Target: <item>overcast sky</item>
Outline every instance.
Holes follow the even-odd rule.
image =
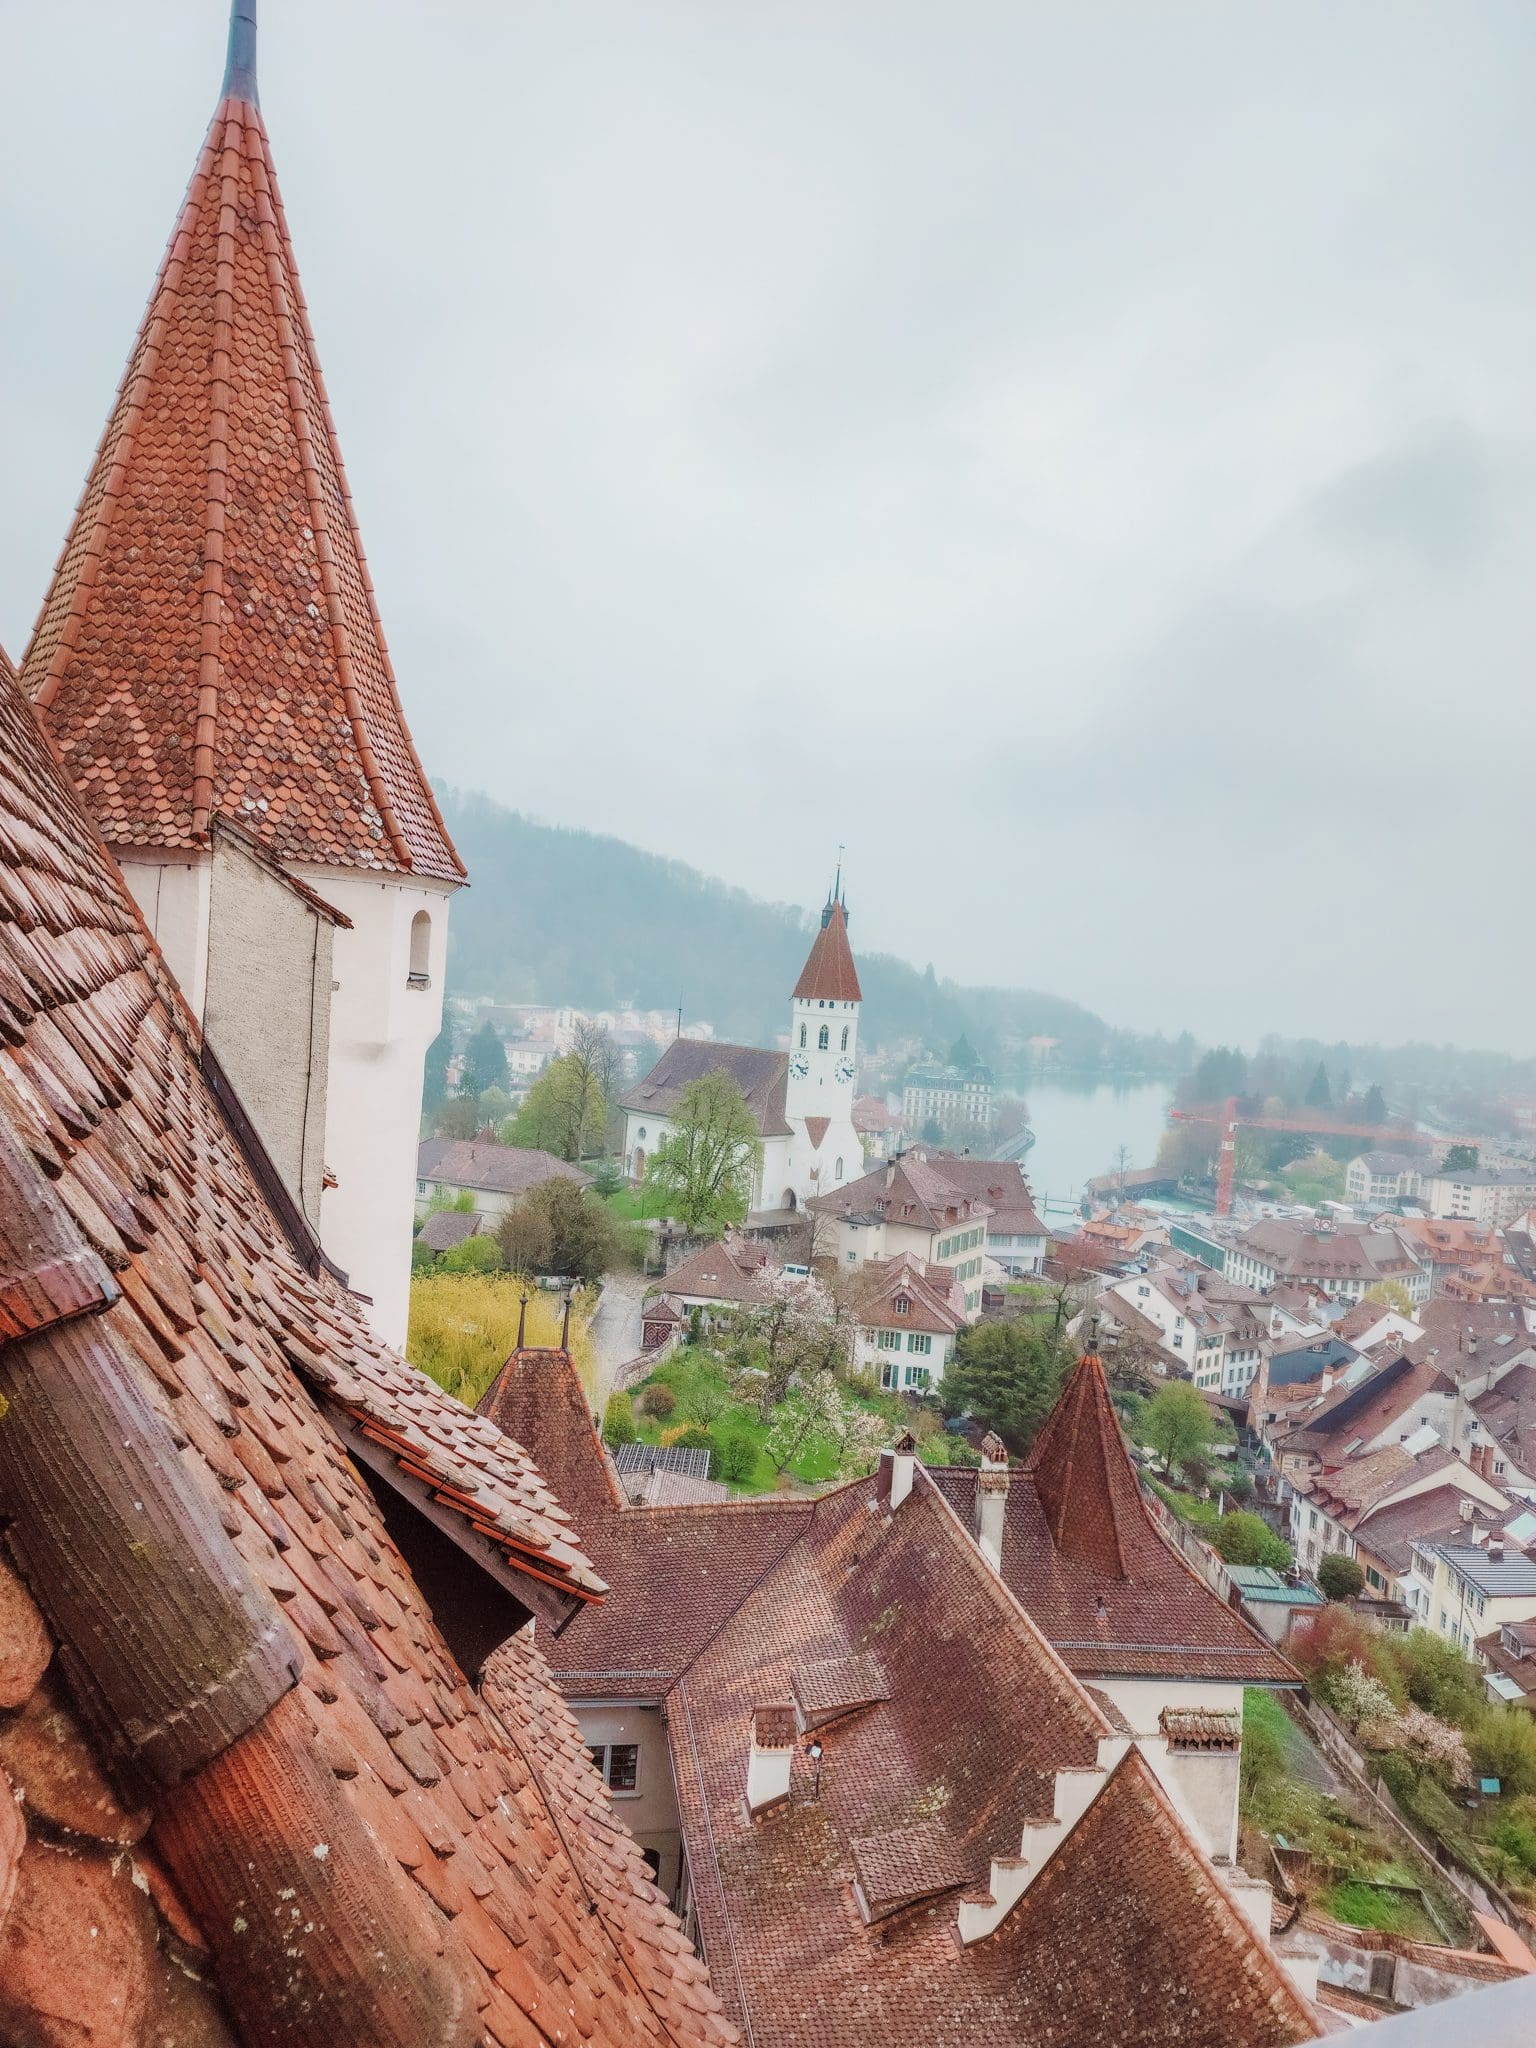
[[[1536,735],[1536,303],[1531,234],[1536,172],[1536,10],[1525,0],[1140,1],[784,0],[262,0],[262,104],[408,714],[429,770],[552,821],[611,831],[781,901],[816,902],[845,840],[856,938],[965,979],[1050,987],[1127,1024],[1254,1040],[1265,1028],[1536,1048],[1532,768]],[[20,655],[194,158],[222,70],[224,0],[0,0],[6,114],[0,124],[0,640]]]

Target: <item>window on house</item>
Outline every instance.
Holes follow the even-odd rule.
[[[910,1353],[926,1355],[931,1352],[932,1344],[932,1337],[925,1333],[910,1332],[907,1337],[907,1348]]]
[[[639,1746],[634,1744],[588,1745],[588,1754],[610,1792],[620,1795],[635,1795],[638,1791],[638,1770]]]
[[[427,911],[421,910],[414,915],[411,926],[408,979],[408,987],[425,990],[430,984],[431,917]]]
[[[894,1305],[896,1314],[904,1316],[910,1313],[911,1305],[910,1298],[904,1295],[897,1295]]]
[[[884,1391],[898,1391],[900,1368],[893,1362],[888,1361],[881,1364],[881,1386]]]
[[[931,1381],[931,1373],[928,1368],[907,1366],[904,1373],[906,1387],[915,1391],[927,1391]]]
[[[418,1180],[417,1185],[417,1192],[418,1196],[426,1196],[427,1192],[427,1183],[423,1180]]]
[[[895,1330],[887,1329],[882,1329],[877,1332],[877,1347],[884,1350],[898,1350],[901,1345],[901,1333]]]

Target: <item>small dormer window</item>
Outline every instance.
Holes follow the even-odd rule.
[[[407,985],[413,989],[427,989],[430,984],[431,916],[425,909],[414,914],[411,924],[409,962]]]
[[[896,1297],[894,1305],[896,1314],[903,1316],[909,1315],[911,1308],[911,1298],[902,1293]]]

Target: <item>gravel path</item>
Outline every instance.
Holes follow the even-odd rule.
[[[616,1272],[604,1276],[603,1291],[589,1330],[596,1373],[595,1405],[600,1414],[605,1407],[617,1368],[638,1355],[642,1348],[642,1303],[647,1282],[640,1273]]]

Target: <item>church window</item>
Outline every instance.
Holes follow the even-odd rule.
[[[807,1042],[807,1027],[803,1022],[800,1027],[799,1038],[799,1044],[801,1049],[805,1049]]]
[[[637,1134],[638,1141],[645,1141],[647,1136],[647,1131],[645,1127],[639,1127]]]
[[[829,1048],[830,1038],[829,1027],[825,1024],[820,1027],[818,1042],[819,1049],[824,1051]]]
[[[428,911],[422,910],[416,913],[411,922],[408,980],[408,988],[424,989],[430,986],[429,968],[431,937],[431,919]]]
[[[841,1038],[841,1050],[847,1051],[849,1042],[849,1027],[845,1025],[843,1028]]]

